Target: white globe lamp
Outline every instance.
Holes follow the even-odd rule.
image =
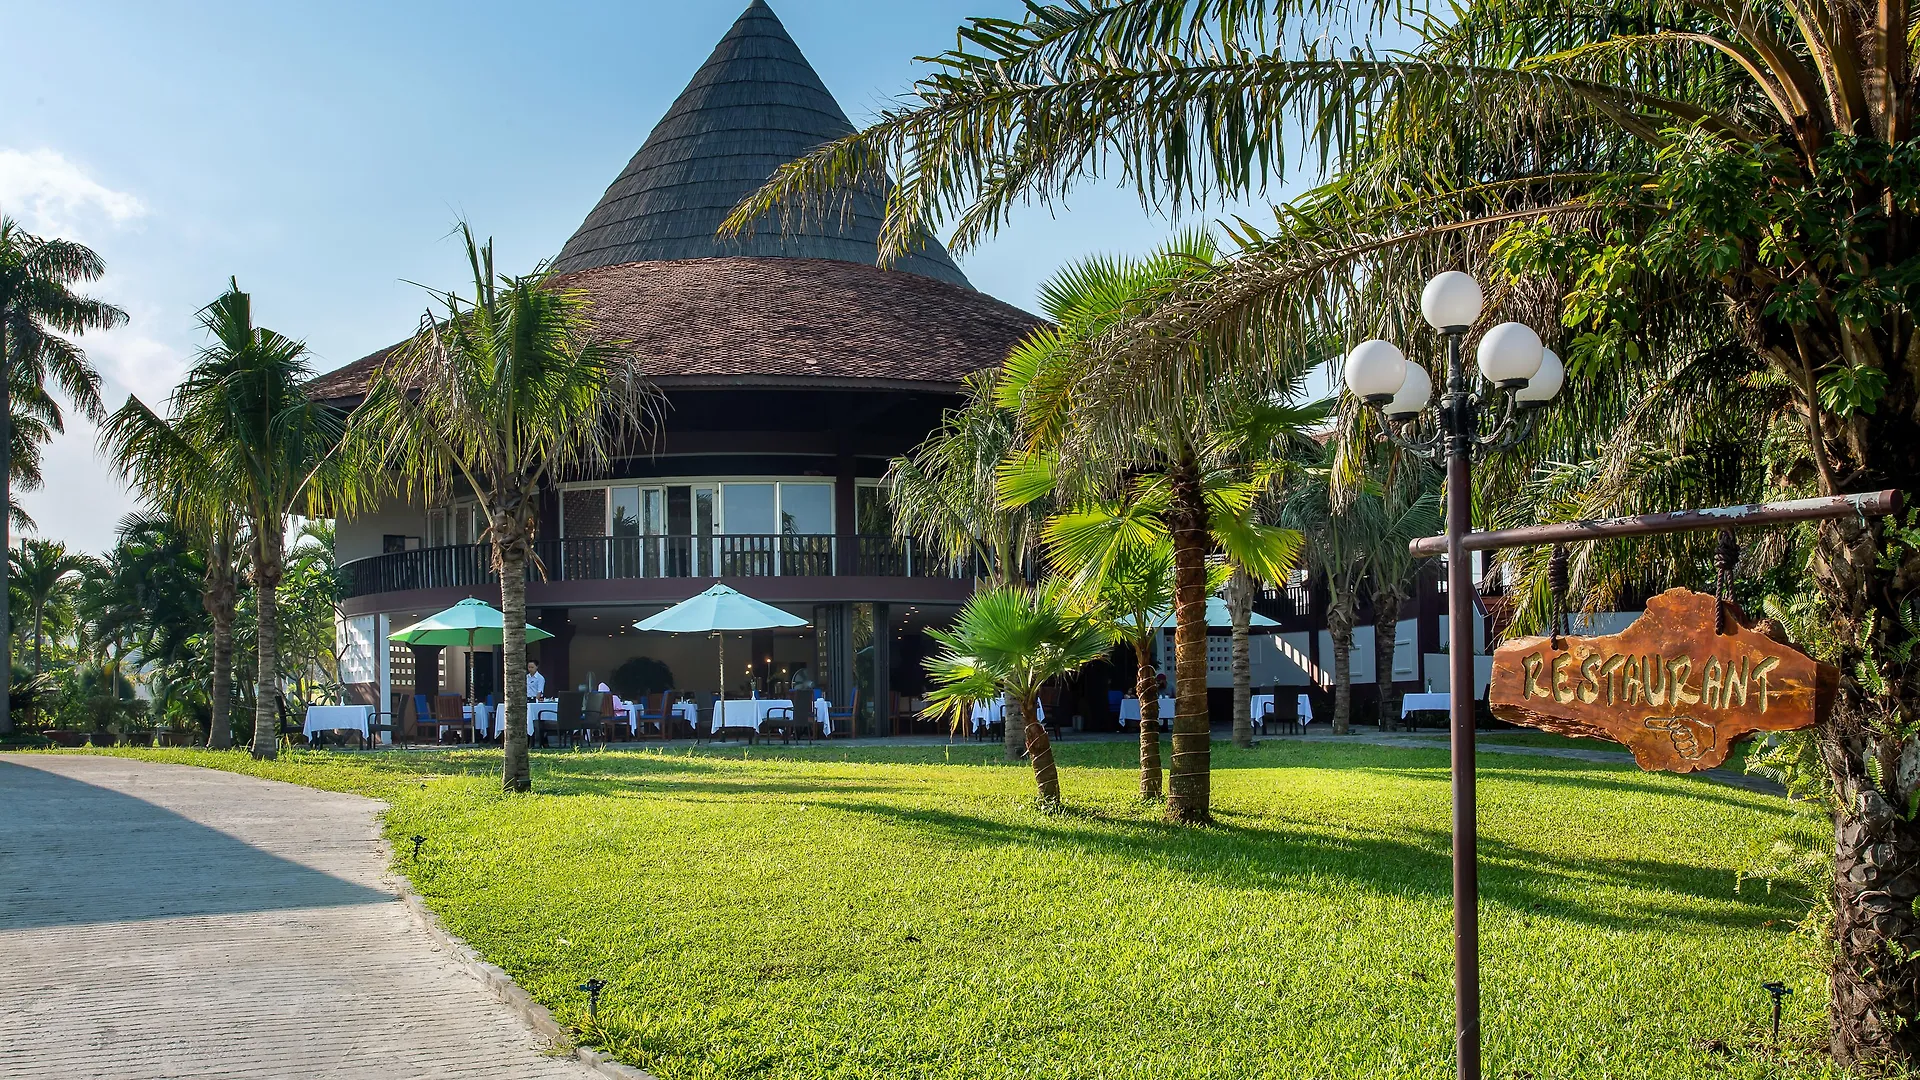
[[[1409,365],[1400,349],[1385,340],[1370,339],[1355,346],[1347,356],[1343,370],[1343,379],[1350,390],[1368,404],[1381,405],[1391,400],[1406,380]]]
[[[1446,331],[1462,331],[1478,319],[1483,305],[1483,294],[1480,284],[1468,274],[1458,271],[1446,271],[1436,276],[1427,283],[1420,298],[1423,317],[1436,329]]]
[[[1428,372],[1420,365],[1408,362],[1404,381],[1391,400],[1382,409],[1391,420],[1406,420],[1415,417],[1426,407],[1432,397],[1432,383]]]
[[[1536,332],[1522,323],[1508,322],[1490,328],[1478,343],[1477,361],[1480,372],[1489,381],[1503,388],[1516,390],[1526,385],[1540,369],[1545,348]]]
[[[1515,394],[1515,401],[1522,407],[1539,407],[1548,404],[1563,387],[1565,374],[1564,363],[1551,349],[1543,349],[1540,366],[1525,386]]]

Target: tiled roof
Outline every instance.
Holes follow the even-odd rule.
[[[1035,316],[971,289],[913,274],[836,260],[787,258],[705,258],[627,263],[555,276],[553,286],[583,289],[593,303],[593,317],[608,336],[632,343],[637,369],[664,387],[758,383],[812,384],[846,380],[874,386],[894,384],[951,389],[968,373],[998,364],[1022,336],[1041,323]],[[321,400],[357,397],[391,348],[321,376],[308,385],[308,394]]]
[[[727,213],[768,179],[779,166],[855,129],[764,0],[753,0],[556,257],[554,268],[561,273],[634,262],[732,256],[820,258],[875,263],[885,190],[855,193],[842,210],[784,223],[772,216],[744,238],[721,238],[716,234]],[[896,261],[895,268],[964,286],[969,283],[936,240]]]

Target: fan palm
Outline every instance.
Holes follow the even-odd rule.
[[[1103,656],[1113,641],[1098,621],[1069,603],[1062,589],[1050,583],[1034,587],[1022,585],[991,585],[973,593],[948,630],[928,630],[941,649],[924,663],[935,688],[928,693],[928,714],[945,718],[956,729],[968,721],[973,705],[1003,695],[1009,702],[1008,726],[1014,723],[1011,707],[1016,701],[1040,802],[1057,807],[1062,799],[1049,737],[1035,710],[1041,687],[1050,680],[1067,676]]]
[[[220,449],[191,443],[179,424],[160,417],[132,395],[101,429],[102,450],[119,476],[131,485],[147,505],[163,511],[175,527],[191,533],[204,556],[201,603],[210,621],[208,747],[227,750],[232,744],[234,629],[240,597],[240,573],[236,561],[244,512],[214,465]]]
[[[995,374],[986,371],[967,378],[965,403],[947,412],[939,429],[910,454],[892,460],[884,480],[896,538],[919,542],[954,564],[972,564],[987,583],[1005,587],[1022,580],[1045,517],[1045,499],[1017,506],[1003,506],[996,493],[996,472],[1018,446],[1015,415],[995,402]],[[1021,716],[1009,716],[1004,727],[1007,760],[1016,762],[1026,747]],[[1009,708],[1024,707],[1010,700]]]
[[[70,597],[87,562],[83,557],[68,551],[62,542],[38,538],[26,538],[12,553],[12,580],[21,587],[30,610],[34,659],[33,673],[36,677],[44,672],[44,630],[48,610]]]
[[[301,388],[311,374],[304,344],[253,323],[251,297],[231,281],[228,290],[199,313],[200,326],[213,340],[198,351],[193,364],[173,394],[166,424],[135,400],[113,414],[102,433],[116,460],[132,464],[163,462],[160,472],[194,461],[203,473],[176,497],[183,519],[212,514],[207,498],[192,491],[222,492],[240,512],[249,540],[249,560],[257,613],[252,754],[257,760],[275,757],[278,745],[277,589],[283,574],[287,515],[314,512],[347,493],[338,452],[345,424],[338,412],[308,399]]]
[[[389,476],[423,502],[438,500],[457,483],[469,484],[487,521],[486,535],[502,587],[504,686],[521,687],[526,679],[526,584],[532,553],[539,493],[571,476],[606,465],[615,452],[641,445],[652,433],[656,396],[630,364],[627,347],[601,337],[590,317],[590,302],[582,291],[552,286],[544,265],[521,277],[495,273],[491,242],[481,245],[464,223],[460,228],[472,277],[473,296],[441,295],[442,311],[427,314],[418,333],[379,370],[353,419],[356,474]],[[524,694],[506,693],[503,787],[522,793],[531,789]]]
[[[126,315],[116,307],[72,292],[74,285],[95,281],[104,273],[104,262],[89,248],[66,240],[41,238],[24,232],[11,218],[0,217],[0,444],[9,450],[9,468],[0,472],[0,550],[8,549],[7,528],[15,519],[10,486],[17,470],[26,465],[30,480],[37,480],[38,446],[60,423],[60,411],[45,389],[50,380],[86,417],[100,418],[99,377],[69,336],[119,325]],[[5,590],[0,590],[0,670],[11,670],[11,639]],[[0,736],[13,730],[7,703],[0,694]],[[16,395],[20,395],[24,422],[20,434],[13,431]]]
[[[1055,487],[1071,499],[1129,507],[1129,522],[1104,534],[1089,528],[1084,550],[1055,550],[1070,577],[1099,564],[1098,550],[1122,551],[1154,528],[1171,538],[1175,586],[1175,711],[1167,813],[1176,820],[1203,821],[1210,813],[1210,728],[1206,699],[1206,559],[1219,545],[1235,563],[1260,580],[1284,581],[1300,546],[1297,534],[1260,525],[1253,506],[1277,475],[1267,454],[1281,433],[1318,421],[1321,411],[1272,405],[1295,394],[1304,366],[1283,362],[1235,375],[1220,368],[1218,352],[1204,349],[1175,350],[1163,362],[1121,368],[1102,362],[1104,343],[1159,291],[1208,272],[1219,252],[1205,232],[1188,232],[1144,259],[1093,258],[1064,269],[1042,289],[1042,308],[1054,324],[1030,334],[1009,356],[997,387],[998,402],[1018,414],[1024,451],[1001,471],[1002,502],[1017,504]],[[1150,526],[1141,510],[1158,516]]]

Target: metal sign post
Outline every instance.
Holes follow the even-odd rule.
[[[1448,555],[1450,704],[1452,742],[1457,1062],[1459,1080],[1480,1080],[1477,840],[1473,705],[1473,635],[1469,629],[1475,592],[1466,563],[1466,552],[1569,542],[1859,516],[1863,518],[1897,513],[1902,503],[1899,491],[1890,490],[1868,493],[1477,532],[1470,531],[1468,504],[1468,457],[1464,444],[1457,453],[1449,446],[1447,484],[1447,533],[1412,541],[1409,548],[1416,557]]]

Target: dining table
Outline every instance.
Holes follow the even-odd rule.
[[[369,705],[313,705],[307,707],[303,724],[303,733],[310,738],[318,732],[338,730],[357,730],[364,739],[368,737],[376,707]]]
[[[993,724],[1003,722],[1007,703],[1006,698],[1003,694],[1000,698],[975,703],[972,709],[972,726],[976,733]],[[1043,704],[1036,702],[1036,719],[1045,722],[1045,709]]]
[[[1142,719],[1141,702],[1137,696],[1127,696],[1120,702],[1119,724],[1124,730],[1130,722],[1136,724]],[[1157,718],[1163,724],[1169,723],[1175,714],[1174,698],[1169,695],[1160,695]]]

